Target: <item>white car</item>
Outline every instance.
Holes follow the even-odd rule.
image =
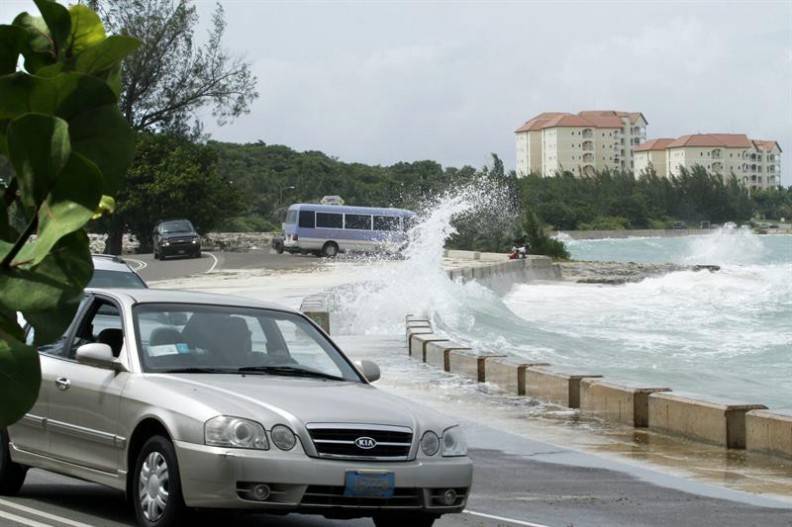
[[[455,422],[375,389],[370,383],[379,378],[379,369],[372,363],[353,364],[320,329],[302,314],[268,304],[226,296],[151,289],[91,290],[66,334],[60,341],[40,349],[43,382],[38,402],[22,420],[0,434],[0,493],[13,494],[23,486],[27,467],[41,468],[123,490],[131,498],[139,526],[156,527],[184,525],[187,508],[244,509],[253,511],[314,513],[334,518],[372,517],[376,526],[429,527],[440,515],[463,511],[472,482],[472,468],[462,432]]]

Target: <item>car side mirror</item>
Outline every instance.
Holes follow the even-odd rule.
[[[113,370],[117,372],[126,371],[125,367],[118,359],[114,357],[110,346],[102,343],[89,343],[79,347],[76,352],[76,358],[79,363],[100,368]]]
[[[365,378],[367,379],[369,383],[373,383],[381,378],[381,371],[378,365],[371,361],[367,360],[363,360],[358,363],[358,365]]]

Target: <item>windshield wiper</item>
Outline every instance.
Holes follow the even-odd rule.
[[[183,368],[177,368],[165,370],[158,371],[155,373],[216,373],[231,374],[238,373],[237,369],[229,368],[216,368],[194,367],[187,367]]]
[[[291,366],[252,366],[239,368],[238,371],[242,373],[255,372],[267,373],[275,375],[310,377],[321,378],[339,381],[344,381],[347,379],[318,371],[309,369],[299,368]]]

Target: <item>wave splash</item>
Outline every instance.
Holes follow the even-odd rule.
[[[456,231],[452,223],[457,218],[499,210],[506,211],[508,201],[504,190],[488,182],[479,182],[448,193],[425,204],[416,224],[409,233],[410,243],[402,261],[376,259],[360,272],[364,274],[357,283],[337,289],[334,293],[334,325],[341,334],[389,334],[402,333],[404,317],[409,313],[431,316],[438,324],[442,321],[462,326],[472,323],[472,316],[467,307],[483,303],[501,303],[494,293],[474,282],[464,284],[451,281],[443,268],[443,255],[446,242]]]

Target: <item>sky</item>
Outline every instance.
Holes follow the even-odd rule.
[[[217,140],[284,144],[299,150],[319,150],[343,160],[379,164],[429,159],[452,166],[485,164],[494,151],[513,169],[515,162],[514,129],[533,116],[543,111],[618,110],[643,112],[648,121],[647,137],[671,137],[700,132],[746,133],[752,138],[777,140],[783,150],[783,184],[792,186],[792,1],[708,2],[481,2],[273,2],[261,0],[223,0],[228,26],[224,47],[249,61],[259,80],[259,97],[248,114],[220,128],[207,115],[206,130]],[[7,22],[21,9],[33,10],[32,1],[0,0],[0,22]],[[195,0],[207,20],[216,2]]]

